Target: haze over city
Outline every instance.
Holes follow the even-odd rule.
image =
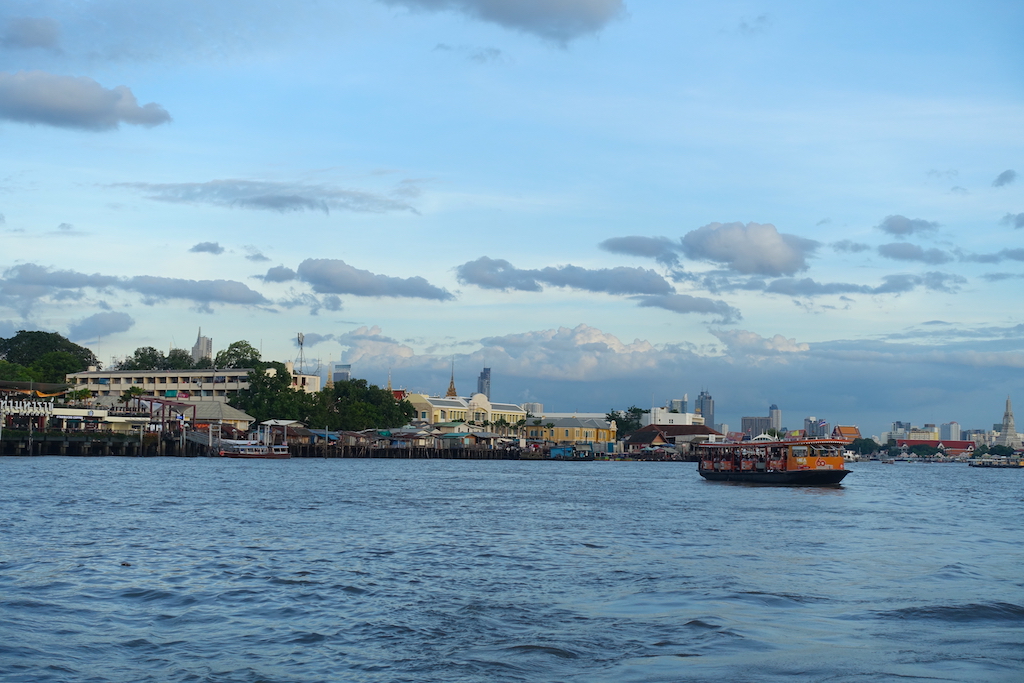
[[[1024,254],[1024,87],[1021,3],[692,3],[657,1],[352,0],[345,3],[50,1],[9,0],[0,7],[0,337],[25,329],[55,330],[92,349],[105,364],[142,346],[191,348],[200,326],[218,350],[246,338],[271,359],[295,359],[295,333],[304,332],[307,358],[351,362],[355,376],[429,393],[444,392],[454,360],[458,388],[470,390],[482,367],[492,367],[494,398],[564,411],[646,407],[706,389],[715,397],[718,421],[734,424],[777,403],[791,428],[812,415],[879,434],[894,420],[984,428],[999,420],[1008,394],[1019,401],[1024,352],[1020,307]]]

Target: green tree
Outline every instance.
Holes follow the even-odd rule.
[[[868,438],[857,438],[850,444],[849,449],[859,454],[864,455],[875,453],[879,451],[882,447],[872,439]]]
[[[915,444],[908,449],[909,452],[917,456],[926,457],[938,454],[940,451],[937,447],[926,444]]]
[[[0,360],[0,380],[13,381],[32,381],[35,379],[28,368],[16,363],[9,362],[5,360]]]
[[[304,420],[312,407],[304,393],[291,388],[291,377],[284,364],[277,362],[258,362],[248,374],[249,387],[239,391],[237,396],[229,401],[231,405],[244,411],[253,416],[259,422],[270,419]]]
[[[642,416],[651,411],[642,409],[632,405],[624,411],[617,411],[613,410],[606,414],[606,419],[610,421],[615,421],[617,426],[617,434],[619,438],[626,437],[639,430],[642,425]]]
[[[79,367],[76,371],[84,370],[89,366],[100,366],[92,350],[75,344],[60,334],[37,331],[31,331],[19,330],[15,336],[7,339],[0,338],[0,358],[16,364],[28,367],[47,353],[58,351],[67,352],[77,359]]]
[[[170,350],[165,359],[163,369],[172,370],[187,370],[193,368],[193,361],[189,350],[175,348]]]
[[[260,361],[260,353],[248,341],[237,341],[230,344],[226,349],[217,353],[214,360],[214,366],[218,368],[254,368]]]
[[[62,351],[51,351],[38,358],[29,368],[34,380],[39,382],[58,383],[64,383],[68,374],[82,370],[80,360],[68,352]]]
[[[990,455],[1001,457],[1011,457],[1014,453],[1014,449],[1008,446],[1002,445],[992,445],[988,451]]]
[[[142,371],[159,370],[164,369],[166,359],[161,351],[151,346],[137,348],[134,352],[132,356],[126,358],[117,364],[117,369],[121,370]]]
[[[990,450],[988,446],[983,444],[974,449],[973,453],[975,457],[983,456],[989,454]]]
[[[139,386],[131,386],[130,388],[123,392],[119,398],[120,403],[128,404],[132,399],[140,397],[144,395],[144,389]]]

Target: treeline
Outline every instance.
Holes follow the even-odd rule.
[[[360,379],[336,383],[315,393],[309,393],[292,387],[290,375],[283,363],[259,361],[248,375],[249,388],[241,391],[229,401],[230,405],[246,412],[260,422],[269,419],[284,419],[300,421],[312,429],[347,430],[398,427],[407,423],[416,413],[409,401],[396,401],[392,393]]]
[[[92,351],[76,344],[57,333],[20,330],[12,338],[0,338],[0,380],[51,383],[64,383],[67,374],[86,370],[89,366],[98,365],[98,361]]]
[[[230,369],[235,368],[251,368],[260,362],[261,353],[246,341],[236,341],[229,345],[227,349],[218,352],[213,359],[205,358],[194,361],[189,351],[184,349],[171,349],[166,355],[161,351],[153,347],[139,347],[132,354],[116,364],[115,369],[131,371],[170,370],[182,370],[216,368]]]

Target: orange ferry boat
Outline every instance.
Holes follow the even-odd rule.
[[[813,439],[801,441],[778,441],[700,444],[695,447],[699,458],[699,474],[707,480],[767,484],[819,486],[837,486],[849,472],[844,466],[843,452],[849,441],[841,439]]]

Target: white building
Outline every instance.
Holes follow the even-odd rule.
[[[641,425],[644,426],[654,425],[658,426],[667,425],[704,425],[705,421],[701,414],[693,413],[684,413],[672,412],[669,408],[663,407],[653,407],[649,413],[645,413],[641,418]]]

